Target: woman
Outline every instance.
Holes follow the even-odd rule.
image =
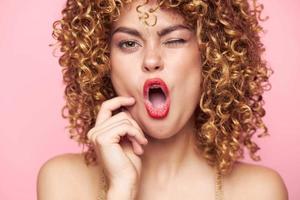
[[[252,136],[262,127],[263,131],[260,136],[267,134],[267,129],[261,119],[264,115],[262,95],[269,77],[268,68],[260,56],[264,50],[259,37],[261,29],[258,23],[262,7],[255,4],[252,10],[246,1],[237,0],[219,1],[202,0],[184,1],[145,1],[98,0],[90,1],[68,0],[66,7],[63,11],[63,19],[55,23],[54,36],[60,43],[63,54],[59,61],[64,70],[64,80],[67,86],[65,91],[67,103],[66,107],[71,125],[70,129],[71,137],[88,148],[82,155],[68,154],[55,157],[46,162],[40,170],[38,180],[38,199],[107,199],[111,200],[182,199],[223,199],[227,200],[244,199],[258,199],[287,200],[287,191],[282,179],[276,171],[265,167],[239,162],[243,155],[244,146],[248,149],[253,159],[258,160],[256,153],[259,148],[252,140]]]

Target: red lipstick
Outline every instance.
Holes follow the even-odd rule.
[[[145,81],[143,89],[144,101],[145,106],[147,111],[149,115],[150,116],[155,119],[160,119],[166,117],[169,111],[170,104],[170,100],[169,91],[167,85],[162,79],[158,78],[152,78],[154,79],[149,79]]]

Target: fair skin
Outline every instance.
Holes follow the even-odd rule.
[[[127,12],[123,12],[118,21],[114,25],[111,46],[112,81],[117,94],[121,96],[132,96],[136,100],[134,105],[127,108],[129,115],[135,120],[142,130],[142,134],[147,136],[148,143],[144,148],[144,154],[139,157],[143,165],[140,176],[141,181],[140,186],[140,190],[159,194],[159,190],[155,191],[145,190],[155,183],[158,187],[167,186],[171,187],[170,182],[174,184],[180,180],[184,180],[189,173],[200,171],[208,173],[212,173],[212,169],[208,167],[204,159],[196,153],[193,147],[193,113],[198,103],[200,96],[201,66],[200,54],[196,40],[195,33],[186,26],[182,17],[169,12],[157,10],[158,21],[154,27],[146,27],[138,18],[138,13],[134,10],[137,4],[133,4]],[[163,79],[168,85],[171,98],[170,112],[166,118],[157,120],[150,117],[147,112],[143,103],[142,86],[146,79],[157,77]],[[132,32],[140,33],[137,35]],[[142,193],[147,196],[146,192]]]
[[[114,22],[110,46],[112,71],[111,72],[112,82],[118,97],[106,101],[100,109],[95,127],[88,136],[97,148],[97,154],[102,160],[101,164],[94,166],[86,166],[82,156],[70,154],[56,157],[45,163],[38,174],[38,200],[83,199],[96,199],[103,186],[96,177],[100,177],[101,169],[105,169],[109,180],[111,184],[108,193],[108,199],[129,200],[151,200],[155,199],[166,200],[188,199],[193,200],[199,199],[214,200],[214,169],[209,165],[198,150],[194,146],[193,112],[198,104],[200,96],[201,70],[201,61],[196,38],[194,31],[187,27],[181,15],[165,10],[157,10],[155,13],[158,19],[157,24],[153,27],[145,26],[138,18],[135,7],[142,2],[136,2],[121,12],[119,20]],[[279,174],[269,168],[237,162],[234,167],[232,172],[224,178],[224,199],[232,200],[251,199],[258,199],[287,200],[286,188]],[[156,77],[163,79],[168,86],[171,100],[170,111],[164,119],[153,119],[147,112],[143,103],[142,87],[145,80]],[[123,106],[123,111],[115,115],[111,113]],[[156,5],[150,3],[146,8],[154,7]],[[120,141],[124,136],[127,140]]]

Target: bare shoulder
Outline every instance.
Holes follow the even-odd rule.
[[[252,164],[241,162],[237,162],[233,168],[232,174],[228,177],[229,189],[233,193],[229,196],[239,197],[239,200],[241,196],[244,199],[250,199],[263,200],[267,199],[278,200],[288,200],[288,194],[287,189],[283,180],[283,179],[279,173],[273,169],[264,166]]]
[[[95,165],[93,166],[89,166],[85,164],[83,155],[79,154],[63,154],[54,157],[46,161],[41,167],[38,173],[37,182],[37,192],[38,200],[45,200],[52,199],[50,200],[71,199],[81,199],[87,195],[92,195],[96,193],[99,189],[99,179],[97,177],[100,173],[99,167]]]

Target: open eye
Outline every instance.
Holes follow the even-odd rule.
[[[121,49],[128,49],[128,48],[130,49],[137,48],[138,44],[136,41],[124,40],[122,41],[120,41],[118,45]]]

